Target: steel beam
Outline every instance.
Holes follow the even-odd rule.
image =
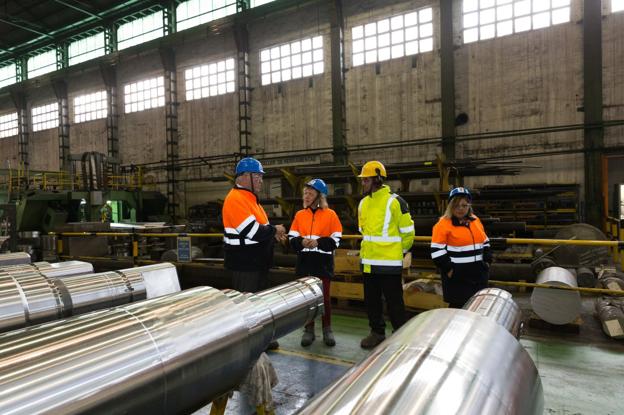
[[[69,172],[70,170],[70,127],[68,103],[67,83],[63,80],[53,80],[52,84],[57,100],[59,108],[59,125],[58,129],[59,141],[59,170]]]
[[[583,10],[583,45],[584,113],[586,125],[601,125],[603,121],[603,100],[602,91],[603,87],[602,74],[602,25],[601,2],[593,0],[585,0]],[[602,195],[602,184],[603,178],[602,161],[604,142],[604,128],[585,128],[584,133],[584,169],[586,222],[602,229],[602,224],[604,209],[604,199]]]
[[[453,161],[456,157],[456,141],[455,108],[454,57],[453,30],[453,1],[440,0],[440,17],[441,25],[440,30],[441,52],[440,56],[441,62],[441,107],[442,129],[442,150],[447,160]]]
[[[334,163],[344,165],[347,161],[346,112],[345,64],[344,53],[344,24],[342,0],[328,0],[330,23],[331,90],[332,94],[332,139]]]

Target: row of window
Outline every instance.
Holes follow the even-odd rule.
[[[462,0],[463,43],[469,43],[570,22],[570,0]],[[381,20],[352,28],[353,44],[352,64],[356,66],[426,52],[433,50],[433,19],[431,7],[416,12]],[[262,85],[323,73],[322,45],[305,50],[303,42],[282,45],[276,54],[271,50],[267,59],[262,59]],[[177,29],[182,30],[236,13],[236,0],[188,0],[178,5],[176,11]],[[165,31],[163,10],[120,25],[117,30],[118,49],[121,50],[163,36]],[[70,43],[68,47],[69,64],[73,65],[104,55],[106,51],[104,31]],[[27,58],[27,76],[31,78],[56,70],[58,65],[56,49],[52,49]],[[15,63],[0,67],[0,88],[17,82],[17,69]],[[200,97],[215,95],[212,91],[233,89],[232,81],[219,82],[215,89],[206,85],[201,86]],[[624,11],[624,0],[610,0],[612,12]],[[252,0],[251,8],[274,0]]]

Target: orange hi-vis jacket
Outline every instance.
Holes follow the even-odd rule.
[[[491,262],[490,245],[489,240],[482,224],[478,217],[473,215],[467,218],[466,224],[462,224],[454,217],[450,219],[442,216],[433,229],[431,245],[431,256],[435,263],[444,273],[448,273],[451,269],[462,268],[461,266],[476,263]]]
[[[237,271],[267,271],[272,265],[275,228],[269,224],[267,215],[254,193],[247,189],[237,186],[230,191],[224,201],[222,212],[224,231],[224,246],[225,268]]]
[[[301,276],[333,277],[334,264],[333,255],[334,251],[339,245],[342,234],[342,226],[337,215],[334,210],[327,208],[306,208],[297,212],[293,221],[288,235],[292,247],[298,254],[296,268],[296,275]],[[304,238],[317,240],[318,246],[314,248],[306,248],[301,244]]]
[[[433,228],[431,247],[431,255],[434,262],[441,271],[441,276],[444,300],[455,307],[460,307],[473,295],[480,289],[487,287],[489,268],[492,259],[489,240],[481,222],[476,216],[470,215],[463,225],[456,217],[448,218],[442,217]],[[452,276],[448,276],[452,269]]]

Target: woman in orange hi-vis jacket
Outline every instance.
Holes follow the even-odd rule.
[[[431,256],[436,265],[440,270],[444,299],[451,308],[461,308],[470,297],[480,290],[487,287],[489,270],[492,258],[489,240],[482,224],[478,217],[474,215],[471,206],[472,198],[470,192],[461,186],[452,190],[449,195],[449,203],[444,214],[433,228],[431,247]]]
[[[335,340],[331,328],[331,315],[330,282],[334,272],[334,250],[338,247],[342,233],[342,226],[335,211],[329,208],[326,200],[327,192],[327,187],[324,181],[320,179],[313,179],[306,183],[303,193],[303,209],[297,212],[291,226],[289,233],[290,244],[297,253],[296,274],[300,276],[314,276],[319,278],[323,281],[324,314],[322,319],[323,327],[323,341],[328,346],[335,346]],[[305,326],[301,342],[303,347],[311,345],[315,338],[314,321]]]

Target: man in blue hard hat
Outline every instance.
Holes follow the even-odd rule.
[[[268,288],[268,271],[273,262],[273,249],[275,240],[281,241],[286,239],[286,231],[283,225],[270,225],[266,213],[258,200],[258,196],[262,189],[264,171],[260,162],[253,158],[247,157],[240,160],[236,166],[236,176],[234,188],[230,191],[225,199],[222,212],[224,229],[224,246],[225,268],[231,271],[233,288],[238,291],[245,292],[255,292]]]

